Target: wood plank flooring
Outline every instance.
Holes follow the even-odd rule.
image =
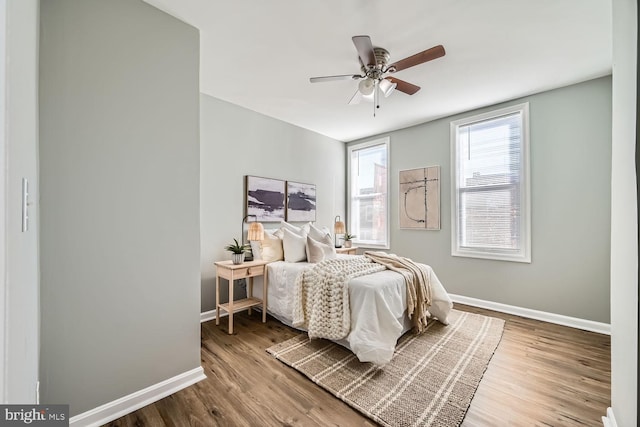
[[[317,386],[293,369],[272,358],[264,349],[300,333],[269,317],[266,324],[261,324],[261,314],[254,312],[250,318],[245,312],[234,316],[234,335],[228,335],[226,317],[217,328],[214,321],[202,324],[201,357],[207,379],[108,424],[112,427],[215,426],[373,426],[377,425]],[[603,335],[477,308],[455,304],[457,309],[506,319],[504,335],[476,392],[462,426],[602,426],[601,418],[610,404],[610,337]]]

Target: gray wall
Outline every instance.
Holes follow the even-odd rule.
[[[335,215],[341,215],[344,219],[345,203],[345,157],[344,144],[318,134],[251,111],[206,95],[201,95],[201,236],[202,312],[215,309],[215,261],[230,259],[230,254],[222,249],[234,238],[240,239],[242,220],[245,214],[244,203],[244,175],[250,175],[315,184],[317,197],[317,225],[332,227]],[[227,301],[226,280],[221,290],[221,300]],[[275,228],[277,223],[265,223],[265,228]],[[240,290],[236,281],[236,291]]]
[[[640,167],[636,164],[637,134],[637,86],[638,82],[637,55],[638,5],[636,0],[613,0],[613,78],[612,181],[611,273],[611,399],[617,425],[623,427],[638,425],[637,403],[638,399],[638,212],[636,186],[636,168]]]
[[[6,193],[7,206],[6,231],[6,274],[1,278],[7,282],[6,301],[6,311],[2,314],[7,325],[6,350],[6,395],[4,401],[11,403],[27,403],[36,401],[36,385],[38,378],[39,269],[38,271],[38,186],[37,155],[38,128],[37,119],[38,106],[37,93],[38,67],[37,54],[38,32],[38,0],[33,0],[7,1],[7,32],[6,79],[7,89],[5,102],[7,126],[3,135],[6,139],[6,162],[7,176]],[[29,212],[30,222],[28,231],[22,232],[22,212],[21,199],[23,177],[29,179],[30,201]]]
[[[598,79],[446,118],[391,133],[391,251],[431,265],[449,293],[606,323],[609,323],[609,289],[611,149],[611,77]],[[451,257],[451,218],[450,121],[525,101],[530,103],[530,127],[532,230],[532,264]],[[398,225],[398,170],[441,164],[441,231],[399,230]]]
[[[69,404],[73,416],[200,366],[199,180],[199,36],[197,30],[138,0],[55,0],[41,3],[40,78],[41,273],[41,364],[42,402]]]

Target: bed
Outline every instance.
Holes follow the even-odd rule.
[[[397,339],[411,328],[412,324],[407,314],[407,300],[405,280],[401,274],[390,270],[386,270],[351,279],[348,284],[351,324],[350,332],[345,339],[335,341],[351,350],[360,361],[383,365],[392,359]],[[294,327],[293,322],[294,303],[293,298],[296,279],[301,272],[314,266],[314,263],[275,261],[267,265],[268,294],[267,299],[267,312],[286,325]],[[432,293],[432,303],[428,313],[444,324],[448,324],[448,315],[452,307],[452,302],[444,288],[433,271],[429,268]],[[262,286],[256,286],[254,292],[255,296],[262,298]],[[353,256],[337,254],[338,259]]]

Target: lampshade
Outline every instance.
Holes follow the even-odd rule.
[[[397,85],[397,83],[393,83],[389,80],[385,79],[382,79],[379,84],[379,87],[385,98],[389,96],[395,89]]]
[[[249,225],[247,235],[247,240],[250,241],[254,241],[263,240],[264,238],[264,230],[263,225],[259,222],[250,222]]]
[[[361,80],[358,86],[358,88],[361,94],[365,96],[370,95],[372,94],[375,88],[375,80],[368,77],[362,80]]]
[[[386,79],[381,79],[378,85],[380,92],[385,98],[392,94],[398,85]],[[370,102],[375,102],[374,90],[368,94],[364,94],[360,91],[361,99]],[[375,84],[374,87],[375,89]]]
[[[342,222],[340,217],[339,215],[335,217],[334,222],[334,243],[336,248],[340,247],[337,238],[338,234],[345,234],[346,232],[346,228],[344,222]]]

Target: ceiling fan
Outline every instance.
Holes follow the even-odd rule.
[[[358,89],[349,102],[349,104],[358,104],[363,99],[374,102],[374,117],[375,115],[375,108],[379,108],[380,95],[387,97],[396,89],[409,95],[413,95],[420,90],[419,86],[407,82],[388,75],[438,58],[445,55],[445,49],[441,44],[388,65],[390,54],[386,49],[373,46],[370,37],[365,35],[351,37],[356,48],[361,69],[361,74],[350,74],[316,77],[309,78],[311,83],[341,80],[359,80]]]

